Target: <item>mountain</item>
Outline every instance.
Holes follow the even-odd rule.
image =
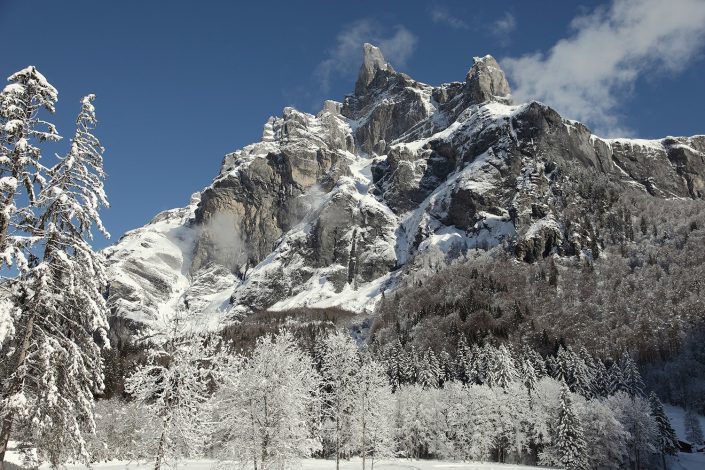
[[[635,191],[655,199],[681,200],[705,198],[705,136],[669,137],[660,140],[608,139],[596,136],[584,125],[564,117],[540,101],[514,105],[506,77],[492,56],[476,57],[464,81],[432,86],[414,80],[387,63],[378,48],[365,43],[362,63],[354,92],[341,102],[327,101],[316,116],[285,107],[281,116],[268,119],[261,140],[227,155],[211,185],[192,197],[188,206],[160,213],[148,225],[126,233],[117,244],[104,250],[109,264],[109,301],[115,326],[122,332],[153,327],[180,310],[196,316],[207,329],[256,311],[335,307],[370,315],[382,298],[423,265],[425,257],[441,257],[447,262],[473,251],[510,253],[517,262],[534,263],[553,256],[589,261],[598,258],[604,243],[593,219],[597,198],[580,191],[584,181],[608,182],[617,193]]]

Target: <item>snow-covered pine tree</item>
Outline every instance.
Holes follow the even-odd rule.
[[[536,374],[536,378],[539,379],[546,375],[546,366],[545,361],[541,355],[527,344],[523,344],[521,350],[521,357],[532,365],[534,370]]]
[[[703,445],[705,440],[699,418],[697,414],[693,409],[688,407],[684,415],[684,427],[686,440],[695,445]]]
[[[535,369],[531,362],[526,356],[522,356],[520,360],[519,375],[520,378],[527,390],[530,399],[529,406],[531,406],[531,393],[535,390],[538,379],[536,373]]]
[[[635,361],[625,349],[620,360],[620,367],[626,391],[631,396],[643,396],[644,383]]]
[[[40,113],[42,109],[54,114],[58,92],[34,66],[30,66],[8,77],[9,83],[0,94],[0,265],[10,265],[15,257],[20,265],[24,264],[24,256],[22,252],[26,234],[23,220],[27,215],[27,208],[16,208],[18,202],[34,205],[36,188],[40,189],[45,181],[40,160],[42,153],[39,145],[46,141],[58,141],[60,138],[54,125],[40,118]]]
[[[541,455],[541,460],[543,464],[550,465],[557,465],[567,470],[587,470],[588,466],[587,461],[587,445],[584,439],[582,425],[573,404],[570,390],[567,384],[563,383],[560,398],[560,406],[558,418],[556,425],[554,441],[551,449]]]
[[[481,384],[484,378],[483,373],[484,365],[483,365],[485,356],[482,349],[476,344],[473,344],[470,350],[465,371],[467,382],[469,384]]]
[[[464,337],[461,337],[456,347],[455,364],[455,377],[464,384],[468,384],[467,372],[469,368],[470,350]]]
[[[590,364],[591,361],[588,355],[587,358],[590,362],[589,364],[583,356],[584,355],[573,354],[571,363],[573,382],[572,390],[586,398],[592,398],[595,394],[593,390],[593,372]]]
[[[83,432],[94,432],[93,407],[93,394],[103,390],[101,347],[94,340],[96,333],[105,347],[109,346],[107,339],[107,307],[102,294],[106,283],[102,257],[94,252],[88,242],[91,238],[91,231],[95,226],[106,235],[98,211],[100,206],[107,206],[103,185],[102,148],[92,132],[96,123],[93,96],[89,94],[83,101],[70,151],[49,171],[50,177],[36,199],[36,212],[22,214],[35,241],[33,250],[28,257],[30,262],[11,283],[14,303],[20,310],[14,325],[17,334],[11,350],[10,361],[14,368],[4,382],[2,407],[3,424],[0,436],[0,462],[15,421],[26,428],[40,457],[56,465],[70,458],[86,462],[88,458]],[[36,70],[29,68],[28,74],[38,78]]]
[[[455,373],[455,367],[454,362],[447,350],[443,349],[439,356],[439,364],[441,381],[441,385],[454,381],[457,377]]]
[[[545,360],[547,375],[554,379],[559,373],[559,366],[557,362],[556,357],[552,355],[548,355]]]
[[[479,350],[475,357],[475,362],[474,366],[476,370],[473,375],[476,375],[478,384],[484,384],[486,385],[492,382],[491,374],[493,373],[495,357],[498,350],[488,342],[485,343]]]
[[[374,468],[374,459],[392,455],[394,450],[394,438],[393,425],[394,403],[391,389],[387,382],[383,369],[377,362],[368,358],[363,363],[358,374],[356,396],[356,408],[355,416],[356,432],[360,437],[360,447],[359,452],[362,457],[362,468],[365,470],[368,456],[373,460],[370,468]]]
[[[498,386],[505,389],[513,382],[517,379],[518,375],[514,360],[510,351],[503,343],[495,350],[494,359],[490,362],[491,366],[488,376],[488,385],[493,386]]]
[[[603,361],[599,359],[595,359],[593,363],[594,364],[592,389],[595,394],[595,396],[605,398],[610,394],[610,377],[606,367]]]
[[[24,251],[28,242],[24,219],[30,209],[26,207],[17,208],[18,204],[34,204],[35,180],[39,186],[46,180],[40,173],[41,142],[60,140],[54,125],[40,119],[40,111],[54,112],[58,94],[56,90],[35,67],[30,66],[8,77],[9,84],[0,92],[0,267],[11,266],[16,259],[19,269],[25,269],[27,261]],[[14,324],[21,311],[12,299],[11,286],[8,282],[2,289],[7,291],[0,302],[0,349],[7,342],[8,348],[16,331]],[[7,363],[7,372],[0,364],[0,374],[8,375],[15,364]],[[0,463],[4,453],[0,443]],[[0,398],[6,398],[3,393]]]
[[[357,348],[352,338],[343,332],[338,331],[329,335],[324,341],[323,360],[321,372],[323,384],[323,402],[324,428],[328,431],[323,438],[331,445],[336,457],[336,470],[339,469],[340,459],[344,454],[353,450],[356,446],[357,437],[353,423],[355,412],[355,392],[358,385],[359,360]]]
[[[159,470],[165,461],[198,455],[204,448],[208,441],[210,414],[209,400],[210,394],[209,386],[219,378],[219,369],[223,364],[222,358],[216,353],[215,343],[197,335],[182,332],[179,327],[174,327],[173,331],[168,332],[168,339],[161,350],[150,349],[145,363],[141,365],[126,379],[124,391],[147,409],[148,419],[153,420],[154,435],[142,438],[146,453],[154,459],[154,469]]]
[[[280,470],[295,467],[301,458],[309,457],[313,452],[320,449],[320,441],[314,432],[318,425],[311,420],[319,417],[319,397],[320,377],[314,368],[310,357],[298,347],[291,333],[285,331],[275,336],[268,335],[258,339],[257,344],[251,355],[243,361],[233,360],[223,373],[224,384],[216,395],[215,418],[219,425],[225,451],[224,457],[237,460],[242,464],[252,464],[260,470],[276,469]],[[386,378],[381,367],[377,370],[386,386]]]
[[[418,368],[418,375],[417,382],[425,388],[437,388],[439,385],[439,380],[441,373],[438,361],[433,350],[429,347],[423,354],[421,357]]]
[[[389,382],[394,392],[401,384],[403,379],[401,360],[403,352],[403,348],[398,339],[389,347],[385,350],[385,354],[383,358]]]
[[[570,347],[565,348],[561,345],[558,349],[555,359],[555,368],[552,376],[559,382],[565,382],[574,392],[573,362],[573,353]]]
[[[678,451],[678,443],[676,434],[667,416],[660,400],[656,394],[652,391],[649,396],[649,403],[652,417],[655,419],[658,429],[658,449],[662,456],[664,470],[666,468],[665,455],[675,455]]]
[[[406,356],[406,362],[404,366],[405,383],[409,384],[413,384],[418,383],[419,377],[421,358],[422,360],[422,353],[421,355],[413,344],[408,348]]]
[[[627,385],[625,379],[624,374],[620,365],[617,361],[614,361],[610,367],[608,371],[608,395],[613,395],[619,392],[627,392]]]

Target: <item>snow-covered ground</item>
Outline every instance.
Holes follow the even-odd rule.
[[[679,439],[686,441],[684,421],[685,410],[681,407],[665,404],[664,405],[664,409]],[[705,416],[698,415],[700,422],[701,428],[705,430]],[[705,465],[701,468],[705,469]]]
[[[439,461],[435,460],[405,460],[384,460],[375,462],[374,468],[381,470],[472,470],[476,469],[485,470],[506,470],[519,469],[524,470],[537,469],[537,467],[492,463]],[[200,470],[240,468],[236,462],[230,465],[207,460],[187,461],[179,463],[177,468],[184,470]],[[123,462],[113,462],[93,465],[96,470],[145,470],[153,468],[153,463],[146,463],[142,464]],[[335,460],[308,459],[303,461],[301,470],[335,470]],[[340,470],[357,470],[362,468],[362,462],[359,458],[348,461],[341,461]],[[67,466],[67,469],[84,469],[84,466]],[[368,460],[366,468],[371,468]],[[40,469],[48,468],[44,466]]]
[[[690,454],[684,453],[680,453],[678,456],[671,459],[669,468],[672,470],[700,470],[705,469],[705,453],[694,453]]]
[[[700,470],[705,469],[705,453],[700,452],[691,454],[685,453],[680,453],[671,460],[671,470]],[[686,441],[685,434],[684,418],[685,412],[683,408],[671,405],[664,404],[664,409],[679,439]],[[705,416],[699,415],[701,427],[705,430]]]

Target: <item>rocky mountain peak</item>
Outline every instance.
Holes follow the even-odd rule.
[[[363,46],[363,61],[358,76],[355,87],[355,93],[359,95],[364,93],[367,87],[373,80],[376,74],[380,70],[394,72],[394,69],[386,61],[380,49],[372,44],[366,43]]]
[[[474,62],[466,77],[465,86],[465,93],[473,102],[478,103],[494,100],[509,102],[511,90],[504,74],[496,60],[490,54],[483,57],[474,57]]]
[[[506,77],[493,56],[476,58],[464,81],[431,86],[392,69],[378,48],[366,43],[355,92],[341,102],[327,101],[316,116],[289,108],[265,123],[261,140],[225,156],[219,176],[186,208],[165,213],[150,224],[125,235],[118,245],[105,251],[110,263],[110,303],[115,319],[125,318],[136,325],[149,325],[178,308],[219,321],[256,311],[335,306],[360,313],[373,311],[378,300],[423,264],[500,250],[512,253],[516,259],[531,263],[550,256],[571,256],[589,261],[599,251],[599,239],[586,216],[589,204],[576,189],[578,179],[591,174],[626,191],[638,190],[658,198],[705,198],[705,136],[656,140],[600,139],[581,124],[564,118],[548,106],[537,102],[513,106]]]

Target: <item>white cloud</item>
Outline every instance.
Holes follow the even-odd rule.
[[[357,71],[362,61],[362,43],[369,42],[379,47],[387,60],[395,67],[404,67],[415,50],[417,39],[408,29],[400,24],[390,30],[372,19],[363,19],[353,23],[345,28],[337,35],[335,47],[330,50],[326,59],[317,65],[316,74],[321,84],[321,90],[324,94],[329,91],[331,80],[336,76],[348,76]]]
[[[493,34],[500,36],[505,36],[513,32],[516,28],[516,20],[514,16],[511,12],[506,12],[505,14],[496,20],[493,24]]]
[[[449,11],[444,7],[436,5],[431,8],[430,12],[432,21],[438,24],[443,24],[455,29],[468,29],[469,27],[467,23],[461,19],[455,16],[451,15]]]
[[[614,0],[611,5],[575,19],[571,24],[573,35],[559,41],[546,53],[537,53],[502,60],[502,64],[514,85],[514,95],[517,100],[539,99],[556,108],[567,117],[581,120],[595,127],[595,131],[608,135],[624,132],[616,115],[619,105],[628,95],[639,77],[656,73],[677,73],[688,66],[688,62],[696,57],[705,45],[705,0]]]

